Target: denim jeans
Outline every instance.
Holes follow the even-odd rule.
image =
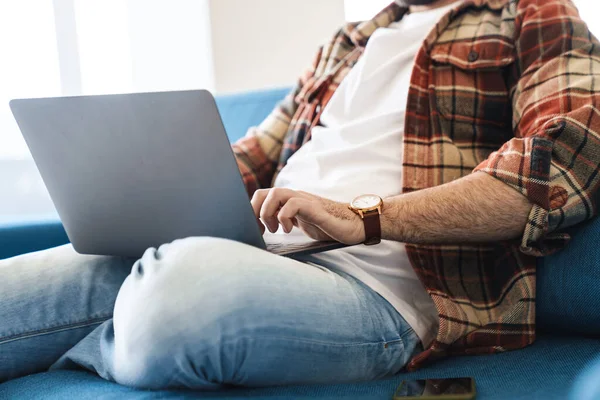
[[[214,238],[188,238],[147,250],[138,261],[123,258],[78,255],[70,245],[0,261],[0,382],[27,374],[52,369],[84,367],[107,379],[130,386],[153,389],[166,388],[216,389],[224,385],[264,386],[298,383],[328,383],[375,379],[397,373],[418,350],[420,342],[413,330],[386,300],[351,276],[318,266],[280,257],[240,243]]]

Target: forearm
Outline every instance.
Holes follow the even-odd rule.
[[[409,243],[432,244],[481,243],[513,239],[522,235],[532,205],[525,196],[503,183],[484,173],[477,172],[447,184],[385,199],[383,213],[381,218],[382,238]]]

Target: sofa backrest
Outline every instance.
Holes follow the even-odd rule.
[[[217,96],[216,101],[224,125],[229,138],[232,143],[244,136],[248,128],[260,124],[268,115],[273,109],[277,103],[283,99],[290,89],[288,88],[275,89],[242,93],[229,95]]]
[[[540,329],[545,330],[600,335],[600,292],[597,288],[600,282],[600,217],[592,221],[571,230],[574,239],[563,251],[544,259],[539,259],[538,267],[537,308],[537,321]],[[260,124],[273,108],[288,93],[289,88],[274,89],[215,97],[217,104],[230,141],[234,142],[243,136],[249,127]],[[0,226],[0,259],[67,243],[68,239],[60,222],[55,220],[50,221],[14,222]]]
[[[571,241],[563,250],[539,260],[537,272],[537,322],[539,330],[555,333],[578,333],[600,337],[600,218],[596,217],[592,220],[570,229]]]

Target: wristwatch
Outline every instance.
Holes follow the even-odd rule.
[[[349,208],[361,217],[363,221],[365,229],[365,245],[374,245],[380,243],[381,239],[381,231],[380,216],[383,206],[383,201],[381,197],[373,194],[367,194],[356,197],[350,204]]]

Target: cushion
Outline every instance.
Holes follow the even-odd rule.
[[[402,374],[386,379],[372,382],[332,385],[303,385],[283,387],[247,389],[229,389],[218,392],[183,392],[169,391],[157,392],[139,391],[108,382],[86,372],[58,371],[33,375],[8,382],[0,386],[0,399],[40,398],[57,400],[77,398],[82,400],[103,399],[189,399],[195,398],[210,399],[259,399],[282,400],[302,399],[341,400],[390,400],[396,388],[403,379],[434,378],[473,376],[476,380],[478,400],[563,400],[568,398],[573,381],[583,369],[600,351],[600,340],[573,337],[543,336],[533,345],[525,349],[493,355],[457,357],[445,360],[412,374]]]
[[[537,317],[538,329],[547,331],[589,334],[600,334],[600,262],[600,218],[596,218],[571,230],[572,240],[563,250],[542,260],[538,267],[537,292]]]
[[[270,113],[279,101],[283,99],[290,90],[290,88],[275,89],[249,92],[237,94],[218,96],[216,98],[216,102],[227,133],[231,142],[234,142],[244,136],[249,127],[259,125]]]

